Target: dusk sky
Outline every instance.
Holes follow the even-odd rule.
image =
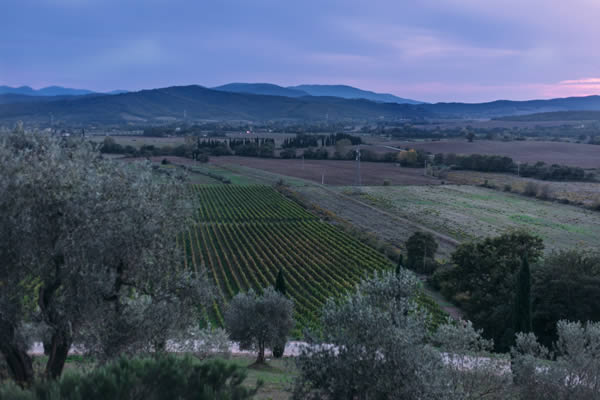
[[[416,1],[238,0],[190,1],[166,0],[0,0],[0,85],[41,87],[54,85],[103,91],[118,89],[132,90],[178,85],[197,84],[209,87],[231,82],[268,82],[286,86],[305,83],[343,84],[425,101],[460,101],[475,102],[499,99],[528,99],[600,94],[600,0],[420,0]]]

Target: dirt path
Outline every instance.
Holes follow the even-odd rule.
[[[310,186],[293,188],[304,201],[330,211],[342,219],[359,228],[373,234],[399,248],[403,248],[406,240],[416,231],[423,231],[432,233],[440,245],[437,255],[446,259],[460,242],[448,236],[435,231],[429,228],[368,204],[360,200],[344,194],[337,190],[318,185]]]

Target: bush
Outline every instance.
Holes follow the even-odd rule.
[[[544,200],[548,200],[552,198],[552,193],[550,188],[549,185],[544,185],[540,186],[537,196],[540,199]]]
[[[274,358],[282,358],[284,353],[285,347],[285,345],[275,345],[273,348],[272,353]]]
[[[510,184],[506,184],[503,186],[503,190],[506,192],[511,192],[512,190],[512,186]]]
[[[280,158],[287,159],[291,159],[296,158],[296,149],[294,148],[288,148],[286,149],[281,151],[280,154]]]
[[[384,180],[383,182],[383,186],[390,186],[390,184],[391,184],[389,180]]]
[[[534,197],[537,195],[538,191],[538,186],[536,183],[532,182],[527,182],[524,188],[523,193],[523,194],[527,196]]]
[[[8,400],[33,399],[43,400],[50,399],[87,400],[122,399],[157,399],[249,399],[255,394],[260,383],[253,389],[244,388],[242,384],[246,377],[245,371],[234,365],[229,365],[219,360],[201,362],[190,357],[179,357],[170,355],[153,358],[124,358],[95,369],[87,374],[67,374],[58,381],[36,383],[30,390],[22,390],[10,384],[0,387],[0,398]]]
[[[588,400],[600,398],[600,358],[597,353],[600,346],[600,323],[584,323],[561,320],[556,325],[558,340],[552,344],[551,350],[540,344],[534,334],[518,334],[515,347],[511,350],[512,366],[515,385],[518,391],[519,398],[535,400]]]

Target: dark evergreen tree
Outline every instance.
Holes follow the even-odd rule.
[[[286,290],[286,286],[285,282],[284,273],[282,268],[280,268],[277,276],[275,286],[275,290],[285,296],[287,296]]]
[[[280,268],[277,277],[276,276],[275,290],[283,295],[287,297],[285,279],[284,275],[283,268]],[[285,340],[274,345],[273,348],[272,353],[275,358],[279,358],[283,357],[284,352],[285,348]]]
[[[398,276],[400,274],[403,267],[403,254],[400,254],[398,260],[398,262],[396,267],[396,271],[395,271]]]
[[[528,333],[532,331],[532,327],[531,292],[531,275],[528,260],[525,255],[522,259],[521,266],[516,278],[516,288],[514,308],[514,332],[516,333],[521,332]]]

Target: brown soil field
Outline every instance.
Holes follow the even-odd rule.
[[[210,163],[216,165],[239,165],[288,176],[295,177],[315,182],[321,183],[323,175],[325,185],[355,185],[357,178],[356,163],[352,161],[324,160],[304,160],[304,165],[302,159],[268,159],[245,157],[228,156],[226,157],[211,157]],[[361,162],[361,184],[370,186],[383,185],[386,180],[392,185],[435,185],[440,183],[439,179],[423,176],[423,169],[411,168],[404,168],[388,163]]]
[[[560,142],[538,141],[512,141],[508,142],[481,140],[470,143],[465,140],[448,140],[446,141],[413,142],[407,141],[390,141],[382,142],[364,147],[379,151],[391,151],[381,146],[387,145],[402,148],[408,148],[421,149],[433,153],[482,154],[508,156],[519,162],[535,163],[541,161],[551,164],[558,164],[576,166],[584,168],[600,168],[600,146],[594,145]]]

